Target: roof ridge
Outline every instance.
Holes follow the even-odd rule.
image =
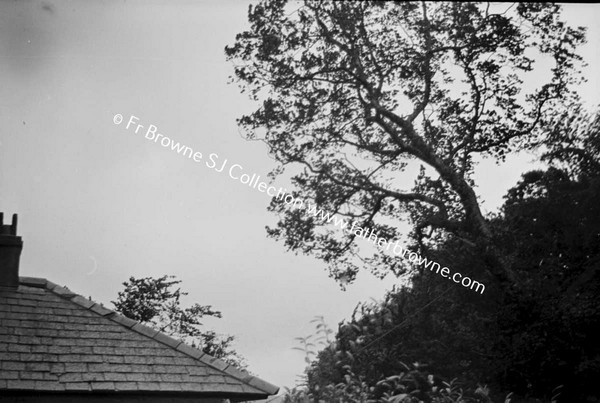
[[[65,287],[60,286],[44,278],[28,277],[19,277],[20,284],[27,286],[38,288],[44,288],[55,294],[99,315],[125,327],[137,333],[152,339],[184,354],[234,378],[244,383],[270,395],[276,395],[280,388],[263,380],[222,360],[205,353],[198,349],[192,347],[181,341],[171,337],[166,334],[138,322],[103,306],[103,305],[74,292]]]

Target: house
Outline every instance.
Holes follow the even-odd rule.
[[[220,403],[260,400],[278,393],[277,387],[155,330],[120,315],[68,289],[41,278],[19,277],[19,260],[23,243],[16,230],[17,218],[14,214],[11,225],[4,225],[0,213],[0,402],[119,402],[170,403],[191,402]]]

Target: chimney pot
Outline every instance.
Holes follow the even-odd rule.
[[[21,237],[16,235],[17,231],[17,214],[13,214],[12,220],[12,224],[6,226],[3,221],[4,214],[0,212],[0,288],[17,288],[19,284],[19,264],[23,243]]]

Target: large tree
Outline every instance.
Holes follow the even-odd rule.
[[[497,5],[453,2],[307,1],[264,0],[249,8],[250,29],[237,35],[235,43],[225,49],[228,58],[234,62],[237,81],[261,105],[252,113],[238,119],[250,139],[262,139],[280,165],[273,174],[280,174],[289,167],[296,197],[375,231],[387,239],[399,238],[398,222],[408,220],[412,225],[412,240],[425,254],[428,247],[451,236],[487,258],[478,272],[496,280],[503,287],[517,281],[506,259],[492,247],[490,225],[482,215],[473,179],[475,157],[484,155],[503,160],[506,154],[540,143],[540,126],[551,112],[578,100],[570,88],[581,80],[576,49],[584,40],[584,28],[571,29],[561,20],[559,5],[527,3]],[[328,263],[333,278],[353,279],[362,266],[378,274],[406,272],[407,266],[400,260],[380,249],[372,252],[360,251],[356,236],[274,198],[269,208],[280,215],[279,223],[268,234],[284,241],[290,249],[314,255]],[[523,83],[534,74],[545,81],[532,87]],[[414,166],[420,168],[413,179],[409,174]]]

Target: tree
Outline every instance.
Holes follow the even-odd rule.
[[[294,196],[311,202],[319,208],[360,223],[361,228],[371,228],[387,239],[399,238],[398,221],[407,220],[411,223],[413,244],[426,254],[428,247],[451,236],[488,258],[478,272],[487,271],[504,288],[518,281],[508,263],[493,247],[491,227],[482,214],[473,181],[474,157],[483,155],[503,159],[508,153],[540,143],[540,126],[562,105],[578,101],[570,86],[583,81],[578,70],[580,58],[574,51],[584,40],[584,28],[570,29],[560,18],[560,6],[533,2],[499,6],[458,2],[304,1],[299,4],[281,0],[264,0],[249,8],[250,29],[237,35],[234,45],[225,48],[227,57],[235,63],[235,76],[241,87],[262,104],[257,110],[238,119],[250,139],[263,140],[280,166],[272,175],[291,169]],[[305,214],[274,197],[269,208],[281,216],[276,228],[268,228],[268,235],[284,241],[288,249],[314,255],[329,264],[330,274],[337,279],[353,279],[360,268],[370,268],[375,274],[404,273],[409,267],[383,250],[360,254],[356,234],[333,227],[326,221]],[[527,93],[523,91],[524,74],[534,71],[536,55],[553,61],[546,83]],[[421,166],[411,190],[401,184],[412,166]]]
[[[130,277],[128,281],[123,283],[125,289],[119,292],[117,300],[112,302],[116,310],[127,317],[149,326],[201,349],[205,353],[224,360],[239,368],[246,368],[245,360],[232,348],[234,336],[222,336],[213,331],[203,329],[202,318],[207,317],[222,318],[221,312],[213,309],[211,305],[194,304],[186,308],[182,307],[180,298],[188,294],[176,286],[182,282],[173,276],[166,275],[158,278],[149,277],[141,278]]]

